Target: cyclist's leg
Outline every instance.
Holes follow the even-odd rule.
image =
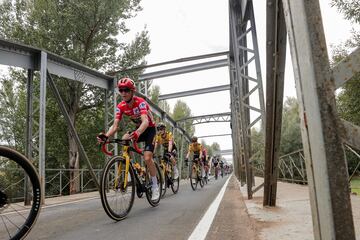
[[[156,168],[153,159],[153,151],[154,149],[153,140],[156,134],[156,132],[155,127],[148,127],[140,136],[138,140],[138,142],[145,142],[144,153],[144,160],[147,167],[150,173],[152,185],[152,190],[153,194],[152,195],[152,199],[157,199],[159,196],[159,190],[158,181],[156,175]]]
[[[174,177],[176,180],[179,176],[178,168],[177,167],[176,154],[176,150],[174,149],[171,154],[171,159],[170,157],[173,167],[174,173]]]
[[[150,172],[151,177],[155,177],[156,175],[156,168],[153,159],[153,149],[154,151],[153,139],[156,133],[155,127],[148,127],[139,137],[138,142],[145,142],[144,153],[144,160]]]
[[[201,158],[200,162],[201,170],[201,177],[205,177],[205,167],[204,162]]]

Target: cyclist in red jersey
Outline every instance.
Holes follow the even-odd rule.
[[[117,86],[123,101],[118,104],[116,110],[116,115],[113,124],[106,133],[100,133],[97,138],[99,142],[105,141],[117,131],[120,122],[124,113],[126,115],[135,123],[137,129],[127,133],[121,138],[125,140],[134,140],[138,142],[145,142],[144,155],[145,163],[149,169],[152,180],[152,200],[155,200],[159,198],[159,188],[156,176],[156,169],[153,160],[153,151],[154,149],[153,140],[156,134],[155,123],[151,112],[148,103],[142,98],[133,95],[136,90],[134,81],[126,77],[119,80]]]

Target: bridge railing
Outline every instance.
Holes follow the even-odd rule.
[[[279,158],[279,174],[278,179],[284,181],[294,183],[307,184],[307,178],[305,164],[305,159],[303,149],[298,150],[284,155]],[[360,171],[360,155],[354,149],[347,145],[345,145],[346,154],[350,154],[354,156],[358,159],[358,163],[354,169],[350,172],[349,182],[356,173]],[[253,168],[255,176],[264,177],[264,162],[256,160],[253,160]]]
[[[46,188],[45,197],[54,197],[58,196],[69,195],[70,192],[75,193],[81,193],[93,191],[97,191],[96,185],[92,178],[91,174],[89,169],[81,169],[77,170],[71,169],[46,169]],[[93,169],[98,181],[100,180],[101,172],[102,174],[102,169]],[[70,189],[70,186],[75,186],[73,185],[77,186],[77,189]],[[70,176],[72,173],[74,177],[71,180]],[[70,184],[73,182],[78,184]]]
[[[68,195],[72,192],[73,193],[81,193],[93,191],[97,191],[96,185],[94,182],[89,169],[79,169],[78,171],[73,169],[46,169],[46,180],[45,178],[46,189],[45,196],[46,198],[53,197]],[[0,168],[0,172],[3,173],[0,177],[0,182],[10,181],[12,183],[10,186],[12,190],[11,191],[12,199],[15,199],[23,201],[24,197],[25,183],[25,176],[22,169],[13,167]],[[99,182],[99,180],[103,169],[94,169],[95,174]],[[71,191],[70,186],[72,186],[71,182],[76,182],[79,184],[73,184],[79,187]],[[74,176],[73,180],[70,180],[70,173]]]

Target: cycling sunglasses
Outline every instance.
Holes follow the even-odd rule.
[[[118,89],[120,93],[124,92],[127,93],[128,93],[132,90],[128,88],[120,88]]]
[[[165,127],[157,127],[157,129],[158,131],[163,130],[165,130]]]

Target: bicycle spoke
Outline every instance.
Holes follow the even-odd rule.
[[[2,222],[3,220],[3,225],[4,225],[10,239],[11,237],[11,235],[9,230],[2,216],[1,215]]]
[[[0,145],[0,190],[2,207],[0,209],[0,223],[5,227],[1,227],[0,232],[0,239],[9,239],[7,238],[21,239],[30,229],[35,222],[40,209],[37,200],[41,198],[40,185],[36,170],[28,159],[14,150]],[[29,196],[30,206],[24,206],[25,201]],[[32,191],[36,189],[36,193]]]
[[[119,168],[115,166],[117,165],[115,162],[114,166],[110,166],[110,170],[108,173],[109,179],[106,186],[109,190],[106,194],[108,205],[113,212],[119,215],[122,215],[127,212],[128,207],[129,209],[130,200],[132,192],[132,180],[130,174],[128,177],[127,182],[124,188],[125,174],[125,168],[118,172]]]
[[[13,187],[17,185],[25,179],[23,178],[21,179],[17,182],[10,185],[2,191],[6,192],[6,190],[7,190],[11,187]]]
[[[24,219],[26,220],[27,218],[24,216],[16,209],[10,205],[11,208],[19,215]]]

